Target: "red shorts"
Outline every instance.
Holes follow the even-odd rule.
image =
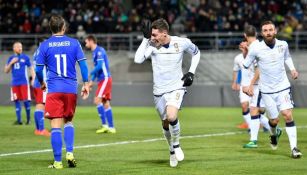
[[[35,96],[36,104],[44,104],[46,101],[46,91],[41,90],[41,88],[33,88],[34,96]]]
[[[96,97],[99,97],[106,100],[111,100],[112,84],[112,78],[110,77],[108,78],[106,78],[98,83],[98,87],[96,91]]]
[[[50,119],[51,118],[73,118],[75,111],[77,99],[77,95],[76,94],[58,93],[48,93],[46,98],[45,111],[45,117]]]
[[[23,101],[27,100],[31,100],[30,87],[29,85],[20,85],[16,86],[12,86],[11,89],[11,101],[19,100]]]

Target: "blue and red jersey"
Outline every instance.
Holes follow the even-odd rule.
[[[29,84],[27,69],[27,67],[31,67],[31,64],[30,59],[27,55],[23,54],[18,54],[20,55],[15,54],[11,56],[10,56],[7,61],[7,65],[10,63],[13,58],[18,58],[18,62],[17,62],[13,64],[11,69],[12,75],[12,79],[11,84],[12,86],[25,85]]]
[[[82,50],[82,48],[78,40],[68,37],[64,35],[55,35],[41,43],[37,56],[36,63],[37,66],[46,66],[47,72],[47,77],[48,93],[72,93],[77,94],[77,75],[75,66],[77,61],[85,60],[86,59]]]
[[[91,73],[92,77],[94,74],[94,78],[92,78],[92,80],[96,79],[98,83],[99,82],[103,80],[107,77],[111,77],[111,73],[110,71],[108,58],[106,52],[104,48],[97,45],[97,46],[93,52],[92,53],[92,57],[95,68],[94,69]]]

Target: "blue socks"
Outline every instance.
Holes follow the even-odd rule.
[[[24,105],[26,110],[27,124],[29,124],[30,120],[30,115],[31,103],[30,102],[32,101],[24,101]]]
[[[101,120],[102,124],[102,125],[106,125],[106,119],[105,112],[104,108],[102,104],[98,104],[100,105],[97,105],[97,108],[98,114]]]
[[[62,132],[61,128],[52,128],[51,131],[51,143],[53,151],[54,156],[54,160],[57,161],[61,161],[62,159]]]
[[[18,100],[14,101],[15,103],[15,108],[16,112],[17,122],[19,123],[23,122],[21,120],[21,106],[19,101]]]
[[[113,120],[113,116],[111,107],[109,107],[109,108],[105,110],[106,117],[108,122],[108,126],[111,128],[114,128]]]
[[[73,152],[74,138],[74,128],[72,123],[70,122],[69,122],[65,124],[64,127],[64,139],[66,146],[66,151],[69,152]]]
[[[36,110],[34,113],[34,117],[35,121],[36,129],[41,131],[44,130],[44,111],[42,110]]]

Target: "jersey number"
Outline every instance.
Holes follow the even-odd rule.
[[[55,54],[56,61],[57,67],[57,72],[58,76],[62,76],[67,77],[67,59],[66,54]],[[63,71],[62,73],[61,68],[61,66]]]
[[[20,64],[18,62],[14,64],[14,69],[20,69]]]

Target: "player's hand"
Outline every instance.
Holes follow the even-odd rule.
[[[18,62],[18,58],[16,57],[14,57],[10,62],[11,65],[16,64],[14,63]]]
[[[252,85],[251,84],[248,88],[247,94],[250,96],[253,96],[254,94],[254,86]]]
[[[41,85],[41,90],[45,91],[47,87],[45,82],[42,82]]]
[[[146,17],[145,16],[142,20],[142,31],[145,38],[150,39],[151,37],[152,30],[151,27],[151,23],[150,19],[149,19]]]
[[[184,81],[183,86],[191,86],[193,82],[194,74],[190,72],[187,73],[183,76],[181,80],[183,80]]]
[[[241,90],[240,89],[240,85],[235,82],[233,83],[232,84],[232,90],[237,91]]]
[[[291,73],[291,75],[293,79],[297,79],[298,77],[298,72],[296,70],[292,70]]]
[[[86,81],[82,87],[81,91],[81,95],[83,100],[87,99],[89,95],[89,89],[90,89],[88,81],[87,83]]]
[[[90,81],[89,84],[89,89],[91,90],[93,85],[93,81]]]

